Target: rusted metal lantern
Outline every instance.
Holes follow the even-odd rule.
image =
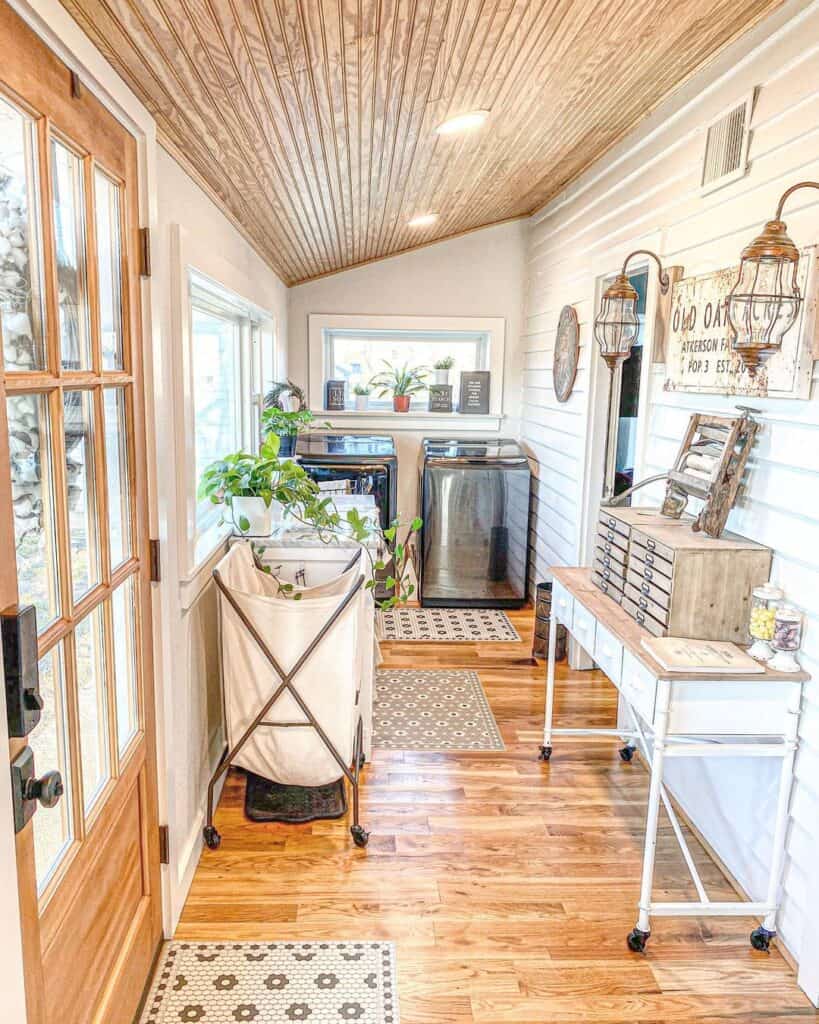
[[[638,250],[629,254],[624,261],[621,271],[603,294],[598,314],[594,321],[594,336],[610,372],[605,451],[607,461],[611,456],[610,448],[615,390],[614,372],[628,358],[639,331],[639,320],[637,311],[638,293],[631,284],[626,272],[629,262],[638,255],[650,256],[657,264],[661,294],[667,294],[669,287],[669,278],[656,254],[648,250]],[[604,503],[613,498],[612,490],[606,486],[604,493]],[[606,478],[610,474],[607,463]]]
[[[787,232],[787,226],[781,218],[785,202],[793,192],[804,187],[819,188],[819,182],[805,181],[787,189],[780,199],[774,219],[766,223],[761,233],[743,250],[737,279],[728,296],[727,316],[732,335],[731,345],[752,377],[756,376],[758,368],[781,348],[783,337],[796,321],[803,298],[798,285],[799,251]]]

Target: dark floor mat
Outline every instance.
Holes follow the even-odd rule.
[[[305,787],[275,783],[251,772],[247,772],[245,804],[245,813],[248,818],[257,822],[305,823],[315,820],[337,819],[343,816],[347,809],[346,791],[343,778],[326,785],[314,787]]]

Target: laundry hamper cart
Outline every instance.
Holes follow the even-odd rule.
[[[364,761],[362,712],[371,714],[371,708],[362,706],[361,680],[367,677],[367,658],[372,659],[372,602],[360,568],[360,549],[340,577],[320,586],[299,591],[299,599],[281,594],[277,581],[256,567],[249,542],[233,546],[212,573],[220,593],[221,661],[229,751],[209,782],[204,841],[213,850],[222,841],[212,822],[214,786],[233,764],[279,784],[316,787],[346,778],[352,787],[353,813],[352,837],[357,846],[366,846],[369,836],[359,822],[359,777]]]

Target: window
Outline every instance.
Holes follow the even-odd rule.
[[[351,413],[355,408],[354,386],[368,384],[373,376],[386,370],[388,364],[394,367],[422,367],[427,371],[426,384],[436,383],[434,363],[449,356],[454,362],[447,378],[452,388],[453,407],[457,409],[461,372],[485,369],[490,372],[490,416],[501,416],[504,337],[504,319],[492,317],[408,317],[311,314],[309,318],[310,354],[310,405],[315,413],[325,408],[326,384],[328,380],[344,380],[346,384],[346,410]],[[392,415],[392,394],[380,395],[374,391],[370,394],[367,414]],[[413,397],[412,413],[427,415],[428,391],[421,391]]]
[[[328,379],[347,380],[347,408],[354,408],[353,388],[359,384],[366,385],[374,375],[386,369],[386,363],[395,366],[424,367],[427,371],[427,383],[434,383],[433,367],[435,362],[449,356],[455,360],[450,373],[449,383],[457,385],[461,371],[487,369],[489,337],[486,332],[330,329],[324,332]],[[392,408],[390,395],[381,398],[373,392],[369,404],[372,408]],[[419,392],[418,401],[425,404],[428,392]],[[453,401],[457,404],[458,396],[456,389],[453,393]]]
[[[195,497],[202,471],[212,462],[225,455],[242,449],[255,450],[258,438],[258,412],[265,381],[263,374],[271,370],[273,354],[273,333],[270,319],[258,309],[196,271],[189,271],[190,407],[192,444],[189,462],[189,492],[193,507],[193,549],[192,566],[200,564],[221,540],[226,528],[219,523],[225,508],[206,502],[198,502]]]

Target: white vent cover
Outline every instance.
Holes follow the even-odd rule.
[[[707,130],[701,182],[701,192],[706,193],[723,186],[744,176],[747,172],[747,159],[750,131],[750,124],[753,106],[753,95],[746,100],[722,115],[708,126]]]

